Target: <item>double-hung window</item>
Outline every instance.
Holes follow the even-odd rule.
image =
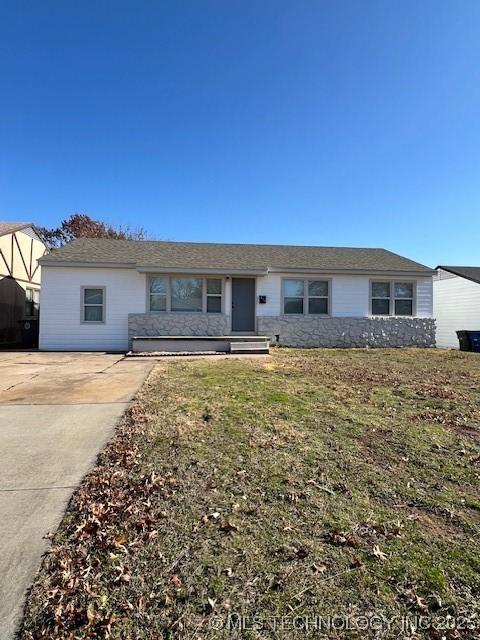
[[[283,282],[283,314],[290,314],[329,315],[329,280],[323,280],[285,279]]]
[[[329,312],[329,307],[328,303],[329,299],[329,281],[312,280],[308,280],[308,314],[316,314],[327,315]]]
[[[154,312],[164,311],[171,312],[189,312],[222,313],[222,308],[223,283],[221,278],[210,278],[181,276],[183,277],[151,276],[149,280],[149,311]]]
[[[163,277],[151,277],[149,283],[149,307],[151,311],[166,311],[167,306],[167,280]]]
[[[390,281],[377,281],[371,283],[371,315],[380,315],[411,316],[414,314],[414,285],[412,282]]]
[[[286,279],[284,282],[284,314],[304,314],[304,296],[305,288],[303,280]]]
[[[221,313],[222,309],[222,279],[206,279],[206,309],[207,313]]]
[[[391,315],[391,282],[380,281],[380,282],[371,282],[371,311],[372,315]]]
[[[413,316],[413,283],[409,282],[394,282],[394,311],[396,316]]]
[[[105,287],[82,287],[81,294],[82,301],[81,318],[83,323],[101,323],[105,322]]]

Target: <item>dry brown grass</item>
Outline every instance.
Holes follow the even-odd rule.
[[[229,361],[161,364],[147,382],[95,468],[75,496],[34,586],[27,605],[21,638],[209,638],[398,637],[398,626],[407,618],[410,624],[400,637],[408,637],[420,615],[432,626],[417,632],[417,637],[477,638],[480,597],[479,486],[480,452],[480,358],[474,354],[411,350],[359,351],[275,350],[271,361]],[[312,625],[333,615],[354,627],[360,616],[382,616],[379,629],[325,629],[319,634]],[[244,630],[227,628],[243,615]],[[436,631],[432,625],[445,623],[458,628]],[[290,627],[307,620],[310,629]]]

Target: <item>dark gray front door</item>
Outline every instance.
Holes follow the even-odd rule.
[[[232,278],[232,331],[255,331],[255,279],[251,278]]]

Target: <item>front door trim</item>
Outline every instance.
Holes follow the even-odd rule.
[[[256,325],[257,321],[256,314],[256,302],[257,282],[256,278],[248,277],[233,277],[231,280],[231,333],[256,334]],[[252,306],[251,323],[249,328],[237,328],[239,324],[235,322],[235,281],[239,281],[241,280],[247,280],[253,282],[253,288],[251,294],[251,302]]]

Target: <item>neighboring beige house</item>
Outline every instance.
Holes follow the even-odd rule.
[[[435,346],[435,330],[432,305],[432,269],[383,249],[373,249],[119,240],[82,238],[51,252],[41,260],[42,278],[40,348],[47,350],[179,350],[231,350],[268,348],[268,341],[290,346],[317,347],[360,347]]]
[[[480,331],[480,267],[451,266],[439,265],[437,269],[437,274],[434,278],[434,313],[437,320],[437,346],[441,348],[459,348],[459,342],[456,332],[465,330]]]
[[[34,346],[38,332],[39,298],[41,278],[41,268],[37,261],[47,252],[47,248],[33,224],[20,222],[0,221],[0,345],[17,345]]]

